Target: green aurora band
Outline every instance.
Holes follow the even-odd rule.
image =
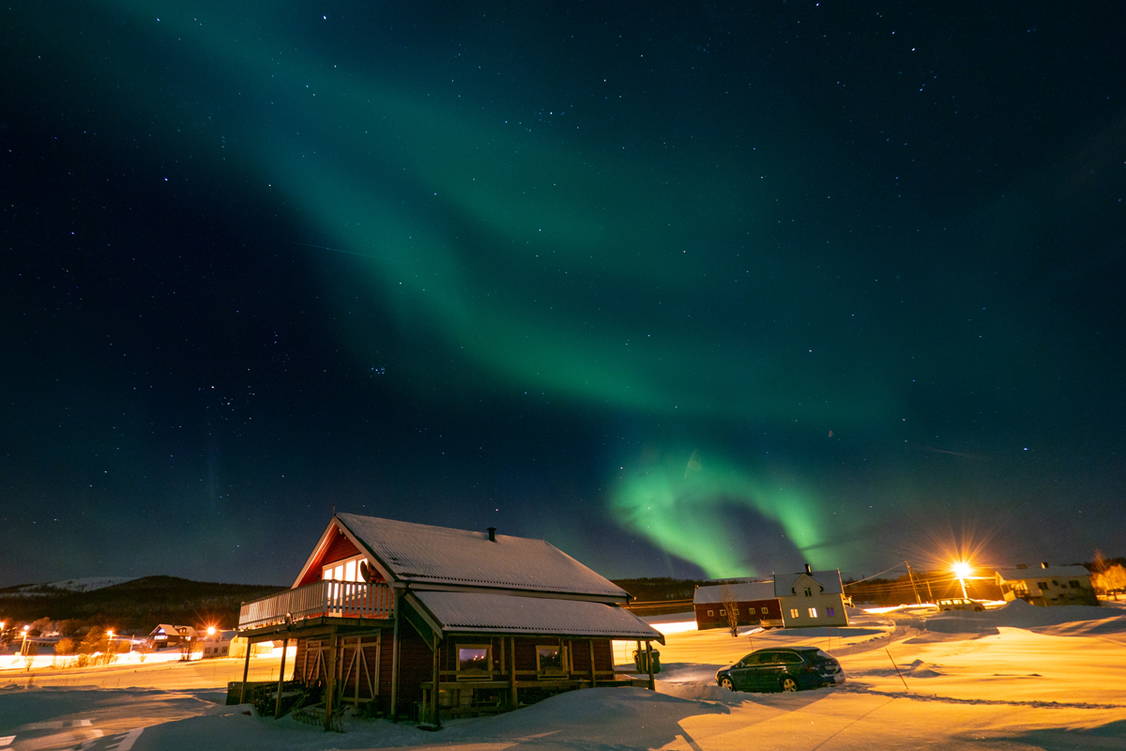
[[[847,295],[848,278],[831,284],[819,275],[797,285],[793,277],[825,259],[810,253],[794,266],[779,263],[782,213],[773,195],[803,190],[783,155],[728,158],[695,141],[667,151],[655,139],[628,154],[561,117],[541,123],[515,114],[522,106],[510,99],[489,107],[468,102],[493,96],[489,90],[440,91],[441,71],[387,74],[363,56],[309,52],[273,13],[260,13],[253,29],[218,3],[204,12],[171,10],[141,1],[116,3],[166,52],[195,58],[199,76],[180,84],[195,108],[219,114],[200,137],[225,139],[224,168],[244,170],[286,194],[311,231],[297,243],[353,255],[351,279],[325,276],[343,322],[358,278],[378,303],[392,311],[402,333],[428,344],[435,360],[413,364],[422,378],[435,362],[464,361],[467,373],[578,404],[653,419],[784,425],[800,421],[817,430],[866,421],[889,411],[889,390],[857,350],[858,337],[839,310],[798,325],[794,310],[816,310],[821,299]],[[736,539],[724,528],[722,503],[736,502],[778,522],[796,548],[805,550],[821,541],[815,494],[709,457],[686,473],[682,464],[633,467],[612,488],[609,507],[617,520],[672,554],[694,562],[712,577],[748,573],[722,553],[715,541]],[[369,331],[341,326],[356,357],[367,361],[373,345]],[[142,62],[153,52],[141,47],[132,77],[135,91],[158,84]],[[858,297],[852,309],[864,312],[867,303]],[[625,131],[644,123],[623,121]]]

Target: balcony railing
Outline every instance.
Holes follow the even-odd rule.
[[[393,616],[395,598],[391,587],[383,583],[363,583],[336,581],[320,581],[274,595],[243,603],[240,610],[239,631],[296,622],[313,618],[339,618],[388,619]]]

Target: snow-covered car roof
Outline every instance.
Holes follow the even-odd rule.
[[[566,636],[587,636],[637,640],[656,640],[663,643],[663,635],[630,612],[616,606],[598,602],[470,592],[419,591],[411,593],[434,618],[445,633],[470,632]]]
[[[409,582],[490,587],[556,593],[578,594],[625,600],[629,595],[612,582],[546,541],[497,533],[492,541],[486,532],[456,529],[340,512],[336,518],[400,581]]]

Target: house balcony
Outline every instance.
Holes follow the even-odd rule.
[[[344,621],[389,620],[394,616],[395,596],[391,587],[384,583],[366,583],[335,581],[319,581],[311,584],[243,603],[240,610],[238,630],[242,632],[281,627],[289,629],[300,626],[302,622],[323,624],[331,620]]]

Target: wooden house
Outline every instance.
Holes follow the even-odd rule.
[[[238,629],[251,643],[262,640],[297,640],[295,680],[309,687],[323,687],[325,725],[344,702],[363,706],[375,713],[438,725],[440,715],[463,715],[513,708],[565,690],[604,685],[632,685],[632,678],[614,674],[611,639],[631,640],[648,650],[651,641],[663,642],[663,636],[622,607],[630,596],[622,589],[546,541],[499,534],[493,528],[477,532],[343,513],[331,519],[288,591],[243,604]],[[245,697],[248,650],[242,690]],[[279,676],[278,705],[280,709],[282,684]]]
[[[779,601],[783,621],[786,628],[838,625],[848,626],[842,583],[839,570],[814,571],[807,563],[803,572],[788,575],[780,574],[775,576],[774,587],[775,595]]]
[[[196,629],[189,626],[161,623],[156,626],[148,635],[146,639],[153,649],[163,649],[173,647],[181,647],[194,641],[198,636]]]
[[[693,605],[698,629],[731,628],[733,618],[736,626],[783,626],[779,602],[775,596],[773,581],[763,581],[748,581],[702,586],[696,589],[693,596]]]
[[[1008,602],[1018,599],[1040,606],[1063,605],[1098,605],[1098,599],[1092,584],[1090,573],[1084,566],[1079,565],[1051,567],[1047,562],[1042,562],[1039,568],[995,569],[995,581],[1001,589],[1003,599]]]

